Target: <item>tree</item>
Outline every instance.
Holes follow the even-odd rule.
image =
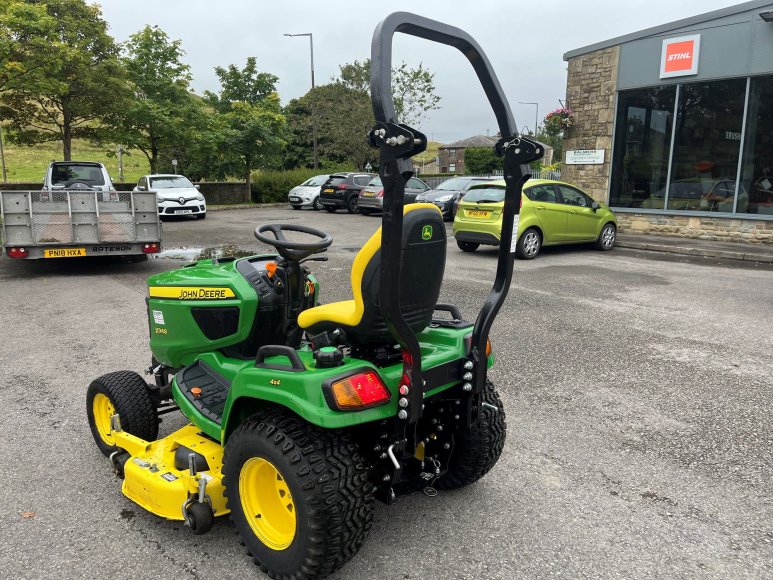
[[[233,64],[226,69],[217,66],[215,70],[221,85],[219,94],[206,92],[206,101],[223,116],[224,123],[220,148],[224,156],[219,171],[236,175],[240,173],[245,176],[246,186],[245,200],[249,202],[251,195],[251,173],[253,169],[273,163],[283,148],[286,123],[275,86],[278,78],[272,74],[258,72],[255,56],[249,57],[245,67],[240,70]]]
[[[107,32],[107,24],[101,17],[100,8],[96,5],[88,5],[82,0],[28,0],[30,7],[44,7],[47,15],[53,22],[52,29],[40,10],[28,12],[33,19],[11,18],[3,21],[13,38],[31,38],[42,29],[47,33],[45,46],[25,55],[23,80],[16,78],[8,84],[2,98],[2,116],[11,120],[14,141],[30,145],[57,140],[62,140],[64,160],[71,160],[72,139],[78,137],[93,137],[99,135],[98,120],[115,108],[124,91],[123,72],[118,59],[118,48]],[[6,13],[20,14],[12,5]]]
[[[497,155],[493,148],[483,147],[467,147],[464,152],[465,170],[467,174],[477,175],[484,174],[490,174],[495,170],[503,168],[503,158]]]
[[[376,163],[377,151],[368,145],[367,134],[374,124],[370,100],[366,94],[338,83],[332,83],[315,87],[301,98],[290,101],[285,110],[288,120],[289,132],[285,160],[285,167],[312,166],[312,142],[311,133],[312,111],[314,112],[318,135],[318,150],[323,166],[348,164],[362,170],[368,162]]]
[[[150,172],[155,173],[159,170],[159,161],[162,154],[182,149],[192,142],[196,130],[204,121],[203,103],[189,92],[190,73],[188,65],[181,62],[184,53],[179,40],[171,41],[166,33],[157,27],[148,26],[130,37],[123,47],[124,53],[123,61],[131,88],[131,94],[122,107],[112,112],[108,118],[117,140],[144,153],[150,163]]]
[[[434,75],[420,63],[418,68],[411,68],[403,61],[398,67],[392,70],[392,86],[393,98],[398,121],[417,128],[429,111],[440,109],[441,97],[435,94]],[[362,62],[356,61],[339,67],[340,71],[339,77],[332,80],[336,83],[369,96],[370,92],[370,58]]]
[[[0,3],[0,94],[16,83],[23,82],[24,77],[36,71],[45,63],[39,59],[34,59],[36,55],[45,50],[53,39],[55,30],[55,19],[48,15],[45,5],[35,5],[18,1]]]

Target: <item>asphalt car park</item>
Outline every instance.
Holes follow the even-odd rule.
[[[490,335],[497,361],[490,374],[503,396],[509,431],[502,459],[482,481],[461,491],[404,497],[392,506],[377,505],[375,524],[361,552],[337,573],[336,578],[484,578],[607,577],[611,578],[766,577],[773,575],[773,433],[769,411],[773,399],[772,266],[738,267],[732,262],[661,259],[659,255],[618,248],[604,253],[587,246],[545,248],[537,261],[517,261],[509,297]],[[83,258],[30,263],[0,260],[2,307],[0,459],[3,475],[0,490],[0,569],[4,577],[162,577],[261,577],[226,520],[219,520],[210,534],[195,537],[181,524],[157,519],[123,497],[109,464],[95,446],[85,420],[85,388],[94,377],[118,369],[144,370],[148,364],[145,278],[153,273],[178,267],[198,255],[267,251],[252,236],[255,225],[274,222],[303,223],[334,234],[328,262],[309,263],[320,282],[323,302],[350,298],[349,271],[356,252],[379,222],[343,212],[296,212],[289,208],[213,211],[203,223],[180,220],[164,222],[164,254],[139,264]],[[449,237],[442,300],[457,304],[464,313],[477,313],[491,286],[497,256],[495,247],[464,254]],[[164,415],[162,435],[181,425],[180,415]]]

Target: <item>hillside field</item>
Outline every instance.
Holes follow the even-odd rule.
[[[61,142],[52,142],[31,147],[14,145],[5,143],[4,148],[8,182],[38,182],[42,183],[45,172],[50,162],[63,159]],[[93,161],[102,162],[106,167],[112,179],[118,182],[118,161],[114,151],[118,148],[114,145],[107,145],[100,146],[84,140],[74,140],[72,159],[79,161]],[[149,173],[149,165],[145,156],[142,152],[135,150],[123,154],[124,176],[124,182],[135,182],[143,175]],[[112,155],[108,156],[108,151],[113,151]]]

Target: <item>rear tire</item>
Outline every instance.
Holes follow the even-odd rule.
[[[530,260],[536,257],[540,253],[542,240],[539,232],[534,228],[529,228],[519,237],[516,247],[516,256],[521,259]]]
[[[611,223],[606,223],[603,227],[595,243],[597,249],[604,251],[608,251],[613,248],[616,240],[616,227]]]
[[[478,243],[462,241],[457,240],[457,245],[462,251],[467,252],[474,252],[478,248],[480,244]]]
[[[254,562],[272,578],[293,579],[325,577],[339,568],[359,550],[372,525],[374,508],[373,488],[368,468],[349,435],[344,432],[319,428],[282,409],[273,409],[249,418],[238,427],[227,441],[223,461],[224,487],[231,519]]]
[[[153,441],[157,438],[159,421],[156,406],[151,397],[148,385],[139,374],[129,371],[119,371],[104,375],[94,380],[87,389],[87,417],[92,434],[100,451],[107,456],[118,449],[110,433],[110,417],[116,413],[120,416],[121,426],[123,430],[146,441]]]
[[[347,204],[346,208],[348,213],[353,214],[357,212],[357,196],[353,195],[352,195],[347,202]]]
[[[488,380],[479,400],[478,422],[465,432],[463,428],[455,436],[455,445],[447,471],[435,484],[436,489],[450,490],[464,487],[477,481],[492,469],[501,455],[506,437],[506,418],[503,404],[493,384]],[[485,405],[496,407],[497,411]]]

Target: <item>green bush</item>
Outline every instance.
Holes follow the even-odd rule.
[[[254,172],[251,179],[252,199],[258,203],[267,203],[286,202],[288,193],[292,188],[302,183],[311,177],[328,172],[320,169],[296,169],[285,171],[268,171]]]

